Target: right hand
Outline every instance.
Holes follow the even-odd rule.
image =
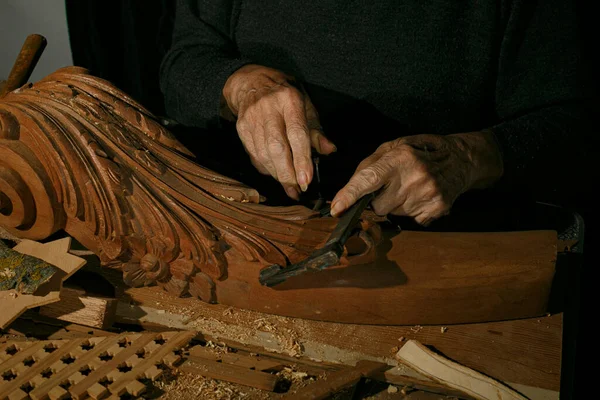
[[[325,137],[322,131],[317,112],[306,93],[292,85],[293,78],[277,70],[257,65],[246,65],[231,75],[224,86],[223,97],[233,115],[237,117],[236,127],[240,138],[253,164],[261,173],[272,176],[281,183],[289,197],[299,200],[300,189],[305,192],[313,177],[313,168],[311,156],[311,146],[321,154],[328,155],[336,150],[335,145]]]

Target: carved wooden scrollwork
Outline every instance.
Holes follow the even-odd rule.
[[[207,300],[215,300],[211,293],[215,281],[226,278],[228,261],[238,258],[263,264],[285,264],[303,258],[326,240],[336,222],[331,218],[318,218],[319,214],[300,206],[281,208],[262,206],[256,190],[204,168],[194,162],[193,157],[148,111],[109,83],[90,75],[83,68],[69,67],[57,71],[36,84],[25,86],[8,94],[0,100],[0,224],[20,238],[43,239],[62,228],[97,254],[105,265],[122,269],[126,283],[137,286],[157,283],[176,295],[192,294]]]

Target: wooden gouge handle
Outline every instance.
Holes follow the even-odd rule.
[[[32,34],[27,37],[15,62],[8,78],[4,85],[0,91],[0,97],[4,96],[8,93],[22,86],[27,82],[47,44],[46,38],[38,34]]]

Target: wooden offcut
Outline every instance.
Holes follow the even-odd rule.
[[[39,311],[41,315],[92,327],[103,329],[110,327],[113,323],[115,318],[117,302],[116,298],[98,296],[86,293],[86,291],[77,287],[72,287],[64,286],[60,293],[60,301],[41,307]]]
[[[83,259],[68,253],[70,246],[71,239],[67,237],[48,243],[41,243],[28,240],[23,240],[12,249],[18,252],[39,258],[56,267],[58,270],[52,277],[33,294],[20,294],[16,290],[0,291],[0,304],[2,304],[2,311],[0,314],[0,329],[4,329],[20,315],[28,309],[38,307],[55,302],[60,301],[60,294],[64,281],[84,265],[86,261]]]
[[[433,352],[417,341],[411,340],[404,344],[396,355],[397,358],[412,368],[437,382],[461,391],[479,400],[527,400],[527,398],[503,384],[467,367],[461,365]]]

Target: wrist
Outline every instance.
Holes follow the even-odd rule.
[[[467,190],[472,189],[482,189],[490,186],[500,179],[503,174],[503,160],[499,145],[492,131],[487,130],[485,131],[463,133],[450,135],[467,157],[471,166],[467,174]]]

